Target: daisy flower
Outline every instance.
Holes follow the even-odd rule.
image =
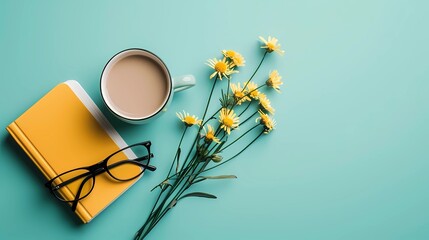
[[[247,92],[248,92],[250,97],[257,100],[259,97],[260,92],[257,90],[258,86],[257,84],[253,82],[249,82],[247,85]]]
[[[236,115],[232,109],[222,108],[220,112],[219,121],[221,124],[221,126],[220,126],[223,130],[229,134],[230,134],[231,130],[232,129],[236,129],[239,125],[239,119]]]
[[[191,116],[190,114],[183,111],[183,113],[180,112],[176,113],[177,117],[188,127],[195,125],[200,125],[202,121],[200,120],[194,115]]]
[[[235,66],[240,67],[245,66],[245,60],[243,56],[239,53],[233,50],[222,50],[222,54],[227,58],[231,59],[234,65]]]
[[[280,44],[276,43],[278,42],[278,39],[270,36],[268,38],[268,40],[267,40],[260,36],[259,38],[265,45],[260,48],[264,48],[270,53],[274,51],[281,55],[285,54],[284,53],[284,51],[280,49]]]
[[[234,65],[233,63],[226,60],[226,57],[225,57],[221,60],[219,60],[215,58],[213,59],[209,59],[207,65],[215,70],[210,76],[210,80],[211,79],[217,75],[220,80],[222,80],[222,76],[223,77],[229,78],[231,74],[236,73],[239,71],[233,70]]]
[[[278,92],[280,93],[280,86],[284,84],[283,83],[281,80],[282,77],[279,74],[277,70],[273,70],[275,71],[270,72],[268,80],[267,79],[266,83],[268,87],[272,87],[274,89]]]
[[[227,58],[232,59],[236,56],[237,52],[233,50],[222,50],[222,54]]]
[[[243,56],[241,54],[237,53],[236,52],[236,56],[233,58],[232,59],[233,62],[235,66],[240,67],[245,66],[245,60]]]
[[[245,95],[247,94],[240,85],[240,83],[237,83],[237,85],[233,83],[231,83],[230,86],[232,92],[235,100],[237,103],[237,105],[242,105],[240,104],[246,101],[251,101],[251,99],[247,96]]]
[[[275,110],[271,105],[271,103],[270,101],[264,93],[260,93],[259,96],[259,104],[262,110],[264,110],[272,114],[274,114]]]
[[[215,135],[214,129],[213,129],[211,125],[208,124],[207,127],[208,128],[207,131],[204,127],[205,136],[204,134],[205,140],[205,142],[209,143],[212,142],[220,143],[220,141]]]
[[[258,111],[260,118],[259,116],[256,120],[257,123],[259,121],[260,124],[264,126],[264,133],[267,134],[273,130],[274,128],[275,130],[276,121],[270,117],[270,116],[266,114],[261,110]]]

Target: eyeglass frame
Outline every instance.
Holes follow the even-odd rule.
[[[60,174],[46,182],[45,185],[55,197],[59,200],[63,202],[72,202],[71,210],[74,212],[76,209],[78,202],[88,196],[92,191],[95,185],[95,177],[100,174],[107,172],[109,176],[118,181],[123,182],[133,180],[142,175],[145,170],[154,171],[156,170],[156,167],[152,165],[149,165],[150,159],[154,157],[150,150],[151,143],[152,142],[148,141],[133,144],[118,150],[111,154],[103,160],[92,165],[84,167],[81,167],[69,170]],[[130,160],[131,159],[122,160],[118,162],[108,165],[107,164],[111,157],[120,152],[138,145],[141,145],[147,148],[148,153],[147,155]],[[110,168],[118,166],[127,163],[131,163],[139,166],[143,168],[143,169],[140,173],[133,177],[128,179],[120,179],[114,176],[109,170]],[[83,177],[86,177],[81,183],[75,196],[75,200],[66,200],[59,197],[54,191],[57,191],[61,188]],[[78,170],[87,170],[88,172],[79,175],[65,181],[57,185],[53,185],[53,182],[58,179],[62,176],[69,173]],[[86,182],[92,178],[93,182],[90,190],[82,198],[80,195],[83,187],[86,183]],[[148,160],[147,164],[143,164],[138,161]]]

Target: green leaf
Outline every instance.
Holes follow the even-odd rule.
[[[162,191],[166,190],[168,187],[172,187],[172,186],[169,182],[168,180],[164,181],[163,181],[161,185],[161,187]]]
[[[157,185],[150,190],[150,192],[151,192],[157,188],[160,187],[161,189],[161,184],[159,184]]]
[[[170,209],[176,206],[177,202],[174,198],[169,205],[168,209],[169,208]]]
[[[214,199],[218,198],[214,195],[202,192],[191,192],[193,193],[189,193],[184,195],[177,200],[180,200],[184,198],[191,197],[198,197]]]
[[[200,176],[197,178],[208,179],[235,179],[238,177],[234,175],[220,175],[218,176]]]
[[[173,187],[172,186],[169,182],[170,181],[166,180],[162,182],[157,185],[150,190],[151,192],[157,188],[159,187],[161,189],[161,193],[162,192],[169,187]]]
[[[195,184],[203,181],[207,179],[198,178],[200,179],[196,179],[195,181],[191,182],[191,184]]]
[[[218,176],[198,176],[196,180],[191,183],[194,184],[210,179],[235,179],[238,177],[234,175],[220,175]]]
[[[221,94],[220,103],[223,108],[227,108],[228,106],[232,106],[234,103],[234,98],[230,95],[228,93],[224,93],[222,89],[221,92]]]

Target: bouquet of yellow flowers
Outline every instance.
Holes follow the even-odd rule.
[[[241,54],[232,50],[222,50],[222,59],[213,58],[208,60],[207,65],[215,71],[209,77],[213,82],[203,115],[201,119],[184,111],[177,113],[177,117],[183,122],[184,128],[177,150],[166,178],[151,190],[159,189],[158,195],[150,213],[145,222],[135,235],[135,240],[144,239],[166,214],[182,200],[189,197],[198,197],[216,199],[214,195],[203,192],[195,192],[189,191],[193,185],[210,179],[220,179],[237,178],[233,175],[206,176],[205,173],[226,163],[237,157],[263,135],[271,132],[277,124],[272,117],[275,111],[266,95],[261,91],[263,87],[271,88],[278,92],[283,83],[277,70],[271,71],[259,86],[256,82],[252,81],[268,54],[275,52],[283,56],[284,52],[280,47],[276,38],[269,36],[267,40],[259,36],[263,43],[262,47],[265,51],[260,62],[249,79],[242,83],[231,83],[232,75],[239,73],[238,69],[245,65],[245,60]],[[260,132],[244,148],[224,160],[222,155],[226,149],[235,144],[246,135],[253,131]],[[216,84],[224,79],[228,80],[227,85],[221,89],[220,107],[207,119],[207,113]],[[187,153],[183,156],[181,146],[188,129],[197,127],[197,132]],[[248,129],[243,133],[234,137],[236,131],[239,127]],[[248,126],[247,122],[253,118],[255,124]],[[252,104],[254,108],[253,113],[247,114],[251,109]]]

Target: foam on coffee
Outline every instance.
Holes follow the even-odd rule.
[[[163,107],[167,100],[171,86],[168,73],[157,63],[149,57],[140,55],[129,55],[117,61],[106,74],[105,84],[106,96],[109,100],[111,106],[116,112],[128,118],[135,119],[140,119],[148,117],[157,112]]]

